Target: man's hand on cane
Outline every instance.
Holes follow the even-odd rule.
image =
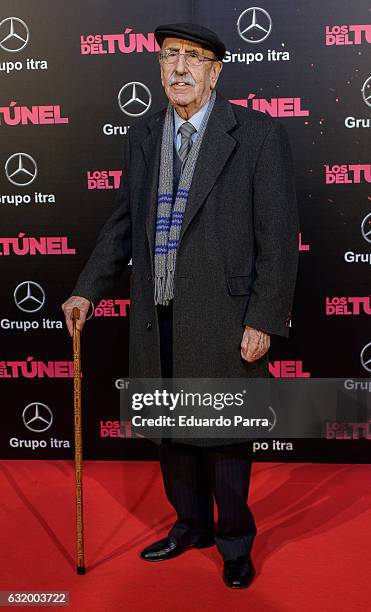
[[[257,330],[246,325],[241,344],[241,357],[248,362],[254,362],[263,356],[268,350],[270,346],[270,335],[260,330]]]
[[[77,330],[81,331],[87,318],[87,316],[90,307],[92,307],[92,311],[90,316],[92,316],[94,308],[92,302],[85,298],[80,296],[71,296],[67,301],[62,304],[62,309],[64,313],[65,317],[65,322],[71,337],[73,336],[73,322],[71,317],[73,308],[77,307],[80,312],[80,317],[76,322],[76,326]]]

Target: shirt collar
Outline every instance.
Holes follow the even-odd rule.
[[[187,120],[180,117],[174,107],[174,126],[175,134],[176,136],[181,125],[187,121],[193,125],[197,131],[199,131],[203,119],[208,107],[209,101],[208,101],[189,119]]]

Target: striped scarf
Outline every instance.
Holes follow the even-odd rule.
[[[173,161],[174,117],[173,108],[169,102],[165,118],[162,136],[156,226],[154,256],[154,296],[155,304],[168,305],[173,298],[174,292],[174,276],[177,251],[181,229],[194,172],[207,123],[215,101],[216,94],[213,90],[208,107],[201,124],[196,140],[192,146],[183,166],[175,198],[173,192]]]

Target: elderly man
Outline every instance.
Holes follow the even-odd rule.
[[[284,129],[267,115],[231,105],[215,89],[222,67],[225,46],[214,32],[199,25],[185,23],[160,26],[154,31],[161,50],[159,54],[162,84],[169,101],[167,109],[137,123],[126,137],[119,205],[100,233],[97,244],[74,289],[73,295],[62,305],[71,334],[71,311],[75,305],[82,311],[80,329],[92,304],[107,294],[123,267],[132,258],[130,331],[130,376],[135,377],[267,377],[270,335],[288,336],[297,264],[297,212],[290,149]],[[190,549],[216,545],[224,560],[223,581],[231,588],[246,588],[255,576],[250,554],[257,529],[247,502],[251,465],[251,446],[246,442],[231,444],[231,440],[190,440],[186,442],[163,440],[158,449],[166,494],[177,515],[177,520],[166,537],[143,550],[140,557],[148,561],[169,560]],[[214,529],[214,498],[218,509],[218,526]]]

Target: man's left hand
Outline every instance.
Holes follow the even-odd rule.
[[[246,325],[241,344],[241,357],[248,362],[254,362],[263,356],[268,350],[270,346],[270,335],[260,330],[257,330]]]

